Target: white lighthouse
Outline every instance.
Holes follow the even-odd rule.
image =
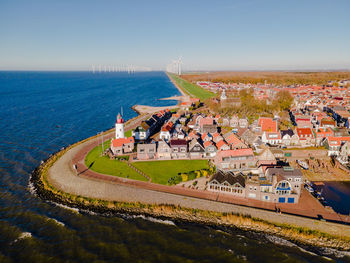
[[[121,115],[118,112],[117,119],[115,125],[115,138],[117,139],[121,138],[125,138],[124,129],[124,121]]]

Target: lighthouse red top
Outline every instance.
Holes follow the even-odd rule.
[[[124,121],[121,115],[118,113],[117,118],[116,124],[117,123],[124,123]]]

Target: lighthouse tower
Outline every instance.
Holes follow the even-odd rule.
[[[117,139],[121,138],[125,138],[124,129],[124,121],[121,115],[118,112],[117,119],[115,125],[115,138]]]

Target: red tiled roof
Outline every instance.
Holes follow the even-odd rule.
[[[220,141],[216,143],[216,147],[219,149],[225,145],[227,145],[227,143],[223,140]]]
[[[329,145],[333,146],[337,145],[338,146],[342,145],[340,144],[347,141],[350,142],[350,137],[330,137],[332,136],[328,137],[328,139]]]
[[[229,135],[226,139],[227,143],[228,143],[234,146],[235,145],[240,144],[238,143],[242,143],[242,142],[236,135],[232,133],[232,134]]]
[[[306,137],[305,136],[306,134],[309,138],[311,134],[311,137],[313,137],[313,134],[311,128],[298,128],[296,129],[297,133],[297,134],[301,140],[302,139]]]
[[[206,149],[208,147],[214,144],[210,141],[205,141],[207,142],[203,142],[205,143],[203,144]]]
[[[274,121],[272,118],[260,117],[258,123],[258,124],[261,128],[261,131],[277,132],[277,121]]]
[[[215,138],[221,135],[217,132],[215,132],[212,137]]]
[[[111,143],[113,147],[122,147],[124,144],[133,143],[135,142],[134,137],[127,137],[129,138],[125,138],[113,139]]]

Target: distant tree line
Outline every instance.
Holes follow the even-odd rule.
[[[250,122],[260,116],[272,117],[275,114],[286,110],[290,108],[293,103],[293,97],[288,91],[284,90],[279,91],[269,104],[266,100],[259,100],[254,97],[253,89],[244,89],[239,91],[237,94],[241,101],[241,106],[232,106],[229,104],[225,104],[225,107],[222,107],[220,103],[217,102],[217,98],[215,99],[208,99],[205,103],[211,111],[224,115],[229,116],[237,115],[241,118],[246,116]]]
[[[190,74],[181,76],[186,80],[194,82],[199,81],[206,81],[228,83],[239,83],[264,84],[266,80],[267,84],[283,85],[296,85],[300,84],[305,85],[309,84],[322,85],[327,85],[329,81],[339,81],[345,79],[350,79],[350,70],[345,72],[218,72],[198,74]]]

